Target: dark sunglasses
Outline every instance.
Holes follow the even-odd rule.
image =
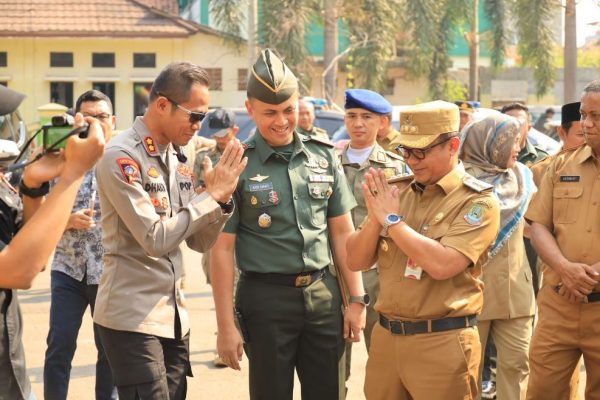
[[[447,142],[453,138],[451,137],[437,143],[421,149],[404,147],[405,146],[400,145],[396,147],[396,151],[405,159],[408,159],[412,154],[415,158],[419,160],[423,160],[426,156],[429,151],[435,147],[442,144]]]
[[[159,93],[156,93],[160,96],[164,97],[171,103],[176,107],[181,110],[188,114],[189,118],[189,122],[192,124],[195,124],[200,122],[206,117],[207,113],[203,112],[197,112],[189,110],[163,94]]]

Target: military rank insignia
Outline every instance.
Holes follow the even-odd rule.
[[[192,176],[194,175],[192,169],[188,166],[186,164],[182,164],[180,163],[177,168],[177,172],[185,176]]]
[[[257,200],[256,196],[251,196],[250,201],[250,203],[254,206],[256,206],[258,204],[258,200]]]
[[[269,202],[273,204],[277,204],[278,202],[278,195],[276,191],[272,190],[269,193]]]
[[[158,151],[153,139],[151,136],[146,136],[143,141],[147,151],[150,155],[157,155]]]
[[[270,227],[272,222],[271,216],[266,213],[264,213],[260,215],[258,219],[258,224],[261,228],[265,229]]]
[[[116,160],[119,167],[123,176],[125,182],[131,185],[139,175],[139,168],[137,164],[134,160],[127,158],[120,158]]]

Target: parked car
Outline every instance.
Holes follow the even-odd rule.
[[[326,130],[330,138],[338,128],[344,124],[344,114],[339,112],[331,111],[319,111],[316,116],[314,124],[316,126]],[[254,134],[255,128],[255,123],[249,116],[247,110],[244,108],[233,108],[232,111],[234,111],[236,117],[235,122],[239,129],[237,137],[240,141],[244,141]],[[208,124],[202,124],[202,125],[197,134],[204,137],[210,138],[208,135]]]

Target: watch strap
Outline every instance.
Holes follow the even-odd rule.
[[[33,189],[26,186],[22,178],[19,185],[19,190],[20,194],[30,198],[37,198],[45,196],[49,193],[50,186],[49,182],[45,182],[38,188]]]

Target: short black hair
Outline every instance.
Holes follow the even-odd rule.
[[[501,112],[505,114],[509,111],[514,110],[520,110],[525,111],[529,116],[529,110],[527,106],[526,106],[522,103],[518,102],[514,102],[503,106],[501,110]]]
[[[109,97],[105,94],[98,90],[92,89],[94,90],[89,90],[80,95],[76,102],[75,112],[79,112],[80,110],[81,104],[85,102],[93,102],[104,101],[108,104],[109,108],[111,114],[114,114],[113,106],[111,101]]]
[[[546,109],[545,113],[548,114],[555,114],[555,110],[553,108],[549,108],[547,109]]]
[[[571,128],[574,121],[567,121],[569,122],[562,123],[561,126],[565,132],[566,135],[570,129]]]
[[[189,100],[190,93],[192,86],[196,83],[204,86],[209,87],[209,77],[207,71],[199,66],[188,62],[175,62],[166,66],[159,74],[153,83],[150,93],[149,99],[150,103],[160,95],[166,96],[170,99],[176,102],[183,103]]]

